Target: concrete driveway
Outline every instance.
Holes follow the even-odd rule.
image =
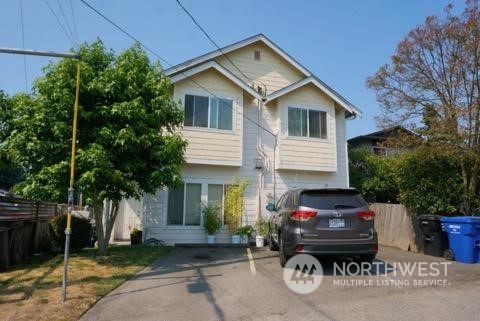
[[[222,248],[177,248],[102,299],[83,316],[82,321],[132,320],[347,320],[479,320],[480,310],[480,264],[449,263],[443,259],[389,248],[381,248],[376,261],[377,268],[360,275],[341,276],[335,266],[352,263],[347,260],[320,260],[324,271],[323,281],[318,289],[311,293],[303,295],[295,293],[288,289],[283,280],[283,272],[278,261],[277,252],[271,252],[266,249]],[[432,264],[438,268],[439,274],[432,273]],[[356,274],[355,269],[350,269],[351,273]],[[421,264],[411,265],[416,262]]]

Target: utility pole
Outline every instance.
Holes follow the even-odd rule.
[[[48,51],[41,51],[24,49],[6,48],[0,48],[0,53],[40,56],[77,59],[78,61],[77,65],[76,88],[74,106],[74,112],[72,130],[71,162],[70,165],[70,185],[68,191],[68,205],[67,225],[65,231],[66,236],[64,258],[64,267],[62,287],[62,302],[65,304],[67,292],[68,270],[68,260],[70,244],[71,226],[71,218],[74,202],[74,173],[75,165],[76,143],[76,137],[79,99],[80,75],[80,55],[72,53],[60,53]]]

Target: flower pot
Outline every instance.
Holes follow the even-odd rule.
[[[241,235],[241,244],[248,244],[249,238],[249,236],[247,235]]]
[[[216,235],[207,235],[207,244],[212,244],[216,243]]]
[[[263,247],[264,245],[264,237],[260,235],[257,235],[255,239],[256,241],[256,247],[259,248]]]
[[[231,236],[232,244],[240,244],[240,235],[233,235]]]
[[[138,230],[136,231],[131,233],[130,235],[131,245],[137,245],[142,244],[142,231],[138,231]]]

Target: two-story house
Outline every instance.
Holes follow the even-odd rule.
[[[348,173],[346,135],[346,121],[362,113],[358,109],[295,60],[266,37],[260,34],[190,60],[166,70],[167,75],[171,78],[173,99],[181,102],[185,113],[185,120],[181,133],[188,141],[185,166],[183,172],[184,185],[179,188],[159,190],[155,195],[145,195],[141,201],[124,201],[114,231],[115,238],[128,238],[128,228],[138,225],[142,226],[145,238],[154,237],[170,243],[205,243],[205,235],[200,209],[201,202],[217,201],[223,203],[226,187],[235,176],[249,181],[244,200],[246,209],[243,219],[244,224],[254,224],[259,215],[268,215],[265,205],[276,200],[287,188],[296,186],[319,187],[348,187]],[[227,242],[228,234],[225,227],[217,237],[218,242]]]

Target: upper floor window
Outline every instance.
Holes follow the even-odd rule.
[[[211,128],[227,130],[232,130],[233,116],[233,100],[227,99],[220,99],[216,97],[212,97],[193,95],[185,95],[185,114],[184,125],[186,126]]]
[[[315,138],[327,138],[327,129],[326,112],[316,110],[299,108],[289,107],[288,110],[288,134],[291,136],[297,136]]]

